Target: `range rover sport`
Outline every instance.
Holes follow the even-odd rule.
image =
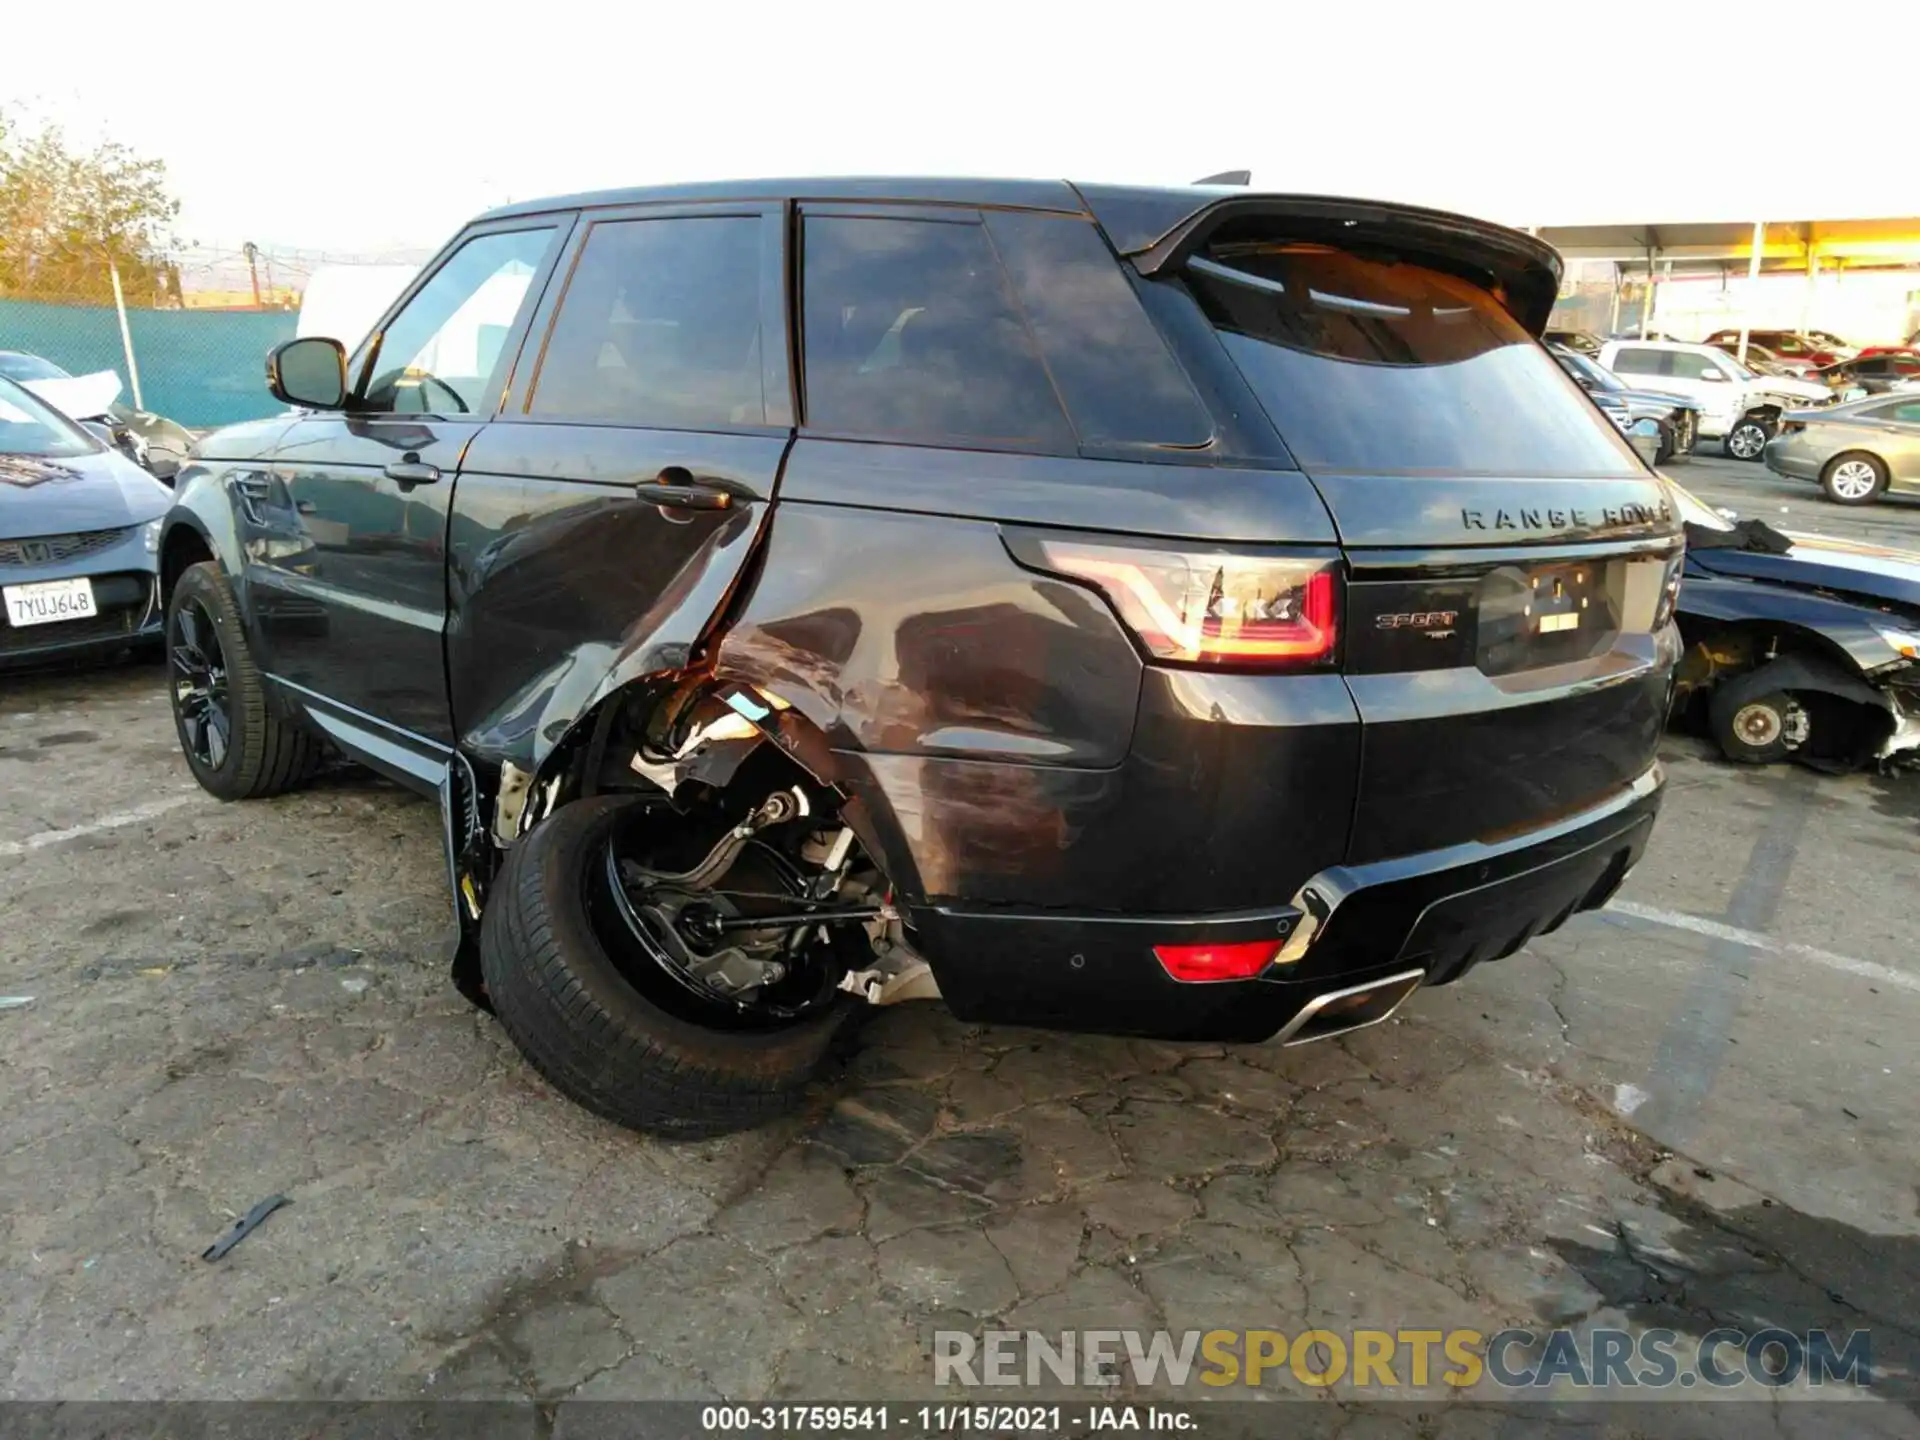
[[[1222,190],[943,180],[796,180],[623,191],[512,205],[467,225],[357,348],[299,338],[269,356],[268,389],[293,411],[206,437],[181,472],[161,548],[176,730],[199,783],[230,800],[292,788],[332,749],[439,799],[453,901],[454,978],[567,1095],[628,1126],[690,1136],[756,1123],[793,1100],[850,1016],[871,1005],[940,996],[961,1018],[1161,1037],[1296,1043],[1381,1020],[1421,986],[1447,983],[1607,899],[1644,849],[1661,794],[1655,751],[1670,692],[1681,535],[1661,483],[1537,341],[1558,289],[1558,257],[1528,235],[1412,206]]]

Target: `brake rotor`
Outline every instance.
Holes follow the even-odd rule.
[[[715,882],[726,890],[646,883],[644,868],[622,860],[613,844],[607,847],[606,878],[615,909],[643,959],[704,1013],[738,1021],[778,1022],[796,1019],[834,998],[837,979],[828,940],[813,938],[792,945],[793,927],[722,929],[722,923],[751,918],[757,908],[779,911],[805,895],[804,879],[773,849],[757,842],[747,845]],[[768,937],[774,937],[775,952],[767,955]]]

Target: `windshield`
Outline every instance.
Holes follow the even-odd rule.
[[[92,453],[101,448],[93,437],[11,380],[0,377],[0,455],[24,456],[41,458],[70,458]]]
[[[21,352],[0,352],[0,378],[17,381],[24,381],[72,378],[68,372],[41,357]]]
[[[1227,245],[1188,262],[1185,276],[1233,361],[1261,402],[1297,463],[1307,471],[1412,475],[1519,475],[1563,477],[1637,474],[1641,469],[1618,429],[1591,405],[1558,363],[1484,288],[1418,263],[1364,256],[1320,245],[1279,242]]]
[[[1663,476],[1684,524],[1722,532],[1730,532],[1735,528],[1733,524],[1676,482]]]
[[[1629,388],[1620,378],[1587,356],[1563,347],[1555,351],[1556,357],[1577,378],[1584,377],[1598,389],[1607,392],[1620,392]]]

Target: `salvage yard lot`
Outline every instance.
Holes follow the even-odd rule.
[[[0,994],[33,998],[0,1014],[0,1379],[9,1397],[520,1396],[906,1398],[932,1390],[931,1333],[999,1324],[1030,1328],[1595,1325],[1871,1328],[1877,1373],[1920,1366],[1919,962],[1912,944],[1920,779],[1733,769],[1688,737],[1669,738],[1666,812],[1619,905],[1413,1002],[1390,1025],[1306,1049],[1169,1045],[965,1026],[925,1005],[880,1013],[803,1115],[762,1133],[690,1147],[639,1139],[592,1119],[550,1090],[447,982],[439,948],[446,911],[437,818],[429,804],[351,769],[274,802],[224,807],[195,788],[177,753],[158,666],[6,679],[0,687]],[[1920,514],[1839,515],[1813,497],[1771,501],[1758,468],[1704,460],[1674,472],[1710,500],[1783,524],[1893,540],[1920,532]],[[278,1191],[293,1201],[216,1266],[198,1254],[252,1203]],[[1879,1433],[1920,1433],[1913,1409],[1874,1407]]]

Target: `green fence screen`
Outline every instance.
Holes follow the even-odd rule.
[[[190,427],[212,427],[269,415],[283,408],[264,388],[264,357],[271,347],[294,336],[297,315],[284,311],[129,310],[128,319],[145,408]],[[123,379],[122,401],[133,402],[116,313],[111,307],[76,306],[0,298],[0,348],[38,354],[76,375],[112,370]]]

